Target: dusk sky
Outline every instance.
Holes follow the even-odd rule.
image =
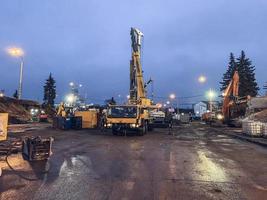
[[[92,0],[9,0],[0,2],[0,89],[4,89],[7,95],[12,95],[18,86],[19,72],[19,59],[10,57],[5,50],[8,46],[19,46],[25,50],[25,69],[24,74],[23,97],[29,99],[42,100],[44,82],[51,72],[56,80],[57,92],[59,96],[56,102],[59,102],[68,91],[68,83],[72,81],[83,84],[82,93],[87,93],[89,102],[101,101],[112,96],[117,97],[120,93],[124,98],[128,94],[129,84],[129,61],[131,57],[130,27],[137,27],[144,33],[143,59],[142,60],[145,79],[154,78],[154,88],[155,96],[167,97],[171,92],[181,97],[203,94],[211,87],[219,91],[219,83],[228,63],[230,51],[237,57],[242,49],[255,65],[257,82],[261,88],[267,79],[267,0],[148,0],[114,0],[110,1]],[[200,74],[207,76],[207,82],[201,85],[196,81]],[[194,103],[201,99],[187,99],[186,103]]]

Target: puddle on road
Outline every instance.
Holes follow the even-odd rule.
[[[60,176],[66,176],[70,177],[75,174],[80,173],[93,173],[92,163],[91,162],[90,158],[83,156],[74,156],[68,159],[65,159],[60,168],[59,173]]]
[[[196,174],[197,178],[205,181],[222,182],[227,182],[229,181],[223,168],[219,163],[215,163],[212,159],[207,157],[204,151],[200,150],[196,153],[198,154],[199,161],[196,166],[198,173]]]

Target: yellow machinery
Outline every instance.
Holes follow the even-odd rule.
[[[82,117],[82,127],[83,129],[88,128],[97,128],[98,124],[98,114],[97,110],[90,110],[88,111],[75,111],[75,117]]]
[[[66,117],[66,113],[65,106],[63,102],[61,102],[58,108],[57,112],[57,116]]]
[[[136,130],[138,131],[140,135],[144,135],[150,127],[151,121],[149,114],[149,108],[152,107],[152,102],[146,96],[145,84],[143,78],[143,74],[141,64],[141,43],[143,36],[142,32],[135,28],[131,28],[132,52],[132,58],[130,62],[130,97],[128,101],[128,104],[124,105],[113,105],[109,106],[106,116],[106,122],[107,126],[112,128],[114,134],[120,131],[125,131],[129,129]]]
[[[77,119],[81,117],[81,128],[85,129],[88,128],[97,128],[98,124],[98,111],[94,109],[88,110],[79,111],[78,108],[70,107],[66,107],[64,103],[62,102],[59,106],[57,112],[56,118],[54,125],[56,127],[57,127],[56,122],[58,118],[62,118],[66,119],[65,122],[68,119],[72,120],[73,122],[77,121]]]
[[[0,141],[4,141],[7,140],[7,134],[8,118],[8,113],[0,113]]]

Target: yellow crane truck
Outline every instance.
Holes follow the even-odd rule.
[[[130,93],[128,103],[124,105],[110,105],[107,110],[106,117],[106,126],[112,128],[113,133],[116,134],[119,132],[123,132],[128,130],[132,130],[137,131],[141,135],[145,135],[150,128],[151,130],[152,120],[149,114],[149,109],[153,107],[151,100],[147,98],[146,91],[145,87],[146,85],[143,78],[143,73],[141,63],[141,44],[143,36],[142,32],[135,28],[131,28],[131,32],[130,32],[132,44],[132,57],[130,63]]]

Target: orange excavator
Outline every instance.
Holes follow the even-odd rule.
[[[247,101],[249,97],[239,97],[239,76],[238,71],[235,71],[233,76],[227,87],[224,91],[223,94],[223,102],[222,109],[221,111],[211,112],[203,114],[202,119],[208,123],[210,124],[218,122],[222,122],[229,125],[230,126],[238,126],[242,123],[239,123],[239,118],[243,116],[245,116],[246,110]]]
[[[243,116],[245,116],[246,110],[247,101],[249,98],[249,96],[243,97],[239,97],[239,75],[237,71],[235,71],[233,77],[223,94],[223,104],[222,108],[223,122],[229,125],[236,126],[238,125],[238,119]]]

